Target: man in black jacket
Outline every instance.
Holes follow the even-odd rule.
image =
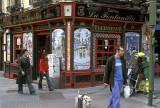
[[[104,86],[106,86],[110,85],[112,90],[111,96],[109,101],[109,105],[108,108],[120,108],[120,92],[122,88],[123,84],[125,84],[129,85],[129,83],[127,79],[126,64],[124,57],[123,59],[124,52],[124,48],[121,46],[119,45],[115,47],[116,54],[112,56],[108,59],[106,66],[106,69],[104,75]]]

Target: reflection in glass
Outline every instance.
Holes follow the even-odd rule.
[[[102,52],[102,46],[99,46],[98,48],[98,52]]]
[[[102,40],[98,40],[98,45],[102,45]]]
[[[107,60],[103,60],[103,65],[106,65]]]
[[[109,47],[109,52],[114,52],[114,47],[112,46]]]
[[[97,54],[97,59],[101,59],[102,58],[102,54]]]
[[[110,57],[114,54],[109,54],[109,58]]]
[[[108,54],[103,54],[103,59],[107,59]]]
[[[97,65],[102,65],[102,61],[101,60],[97,60]]]
[[[114,40],[109,40],[109,45],[114,45]]]

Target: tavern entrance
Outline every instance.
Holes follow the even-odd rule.
[[[43,52],[45,52],[49,53],[49,35],[45,34],[46,35],[42,34],[44,35],[39,35],[38,33],[37,38],[37,74],[36,72],[37,76],[39,76],[39,72],[40,68],[39,65],[41,57]]]

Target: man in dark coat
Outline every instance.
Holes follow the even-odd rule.
[[[18,84],[18,93],[22,94],[23,92],[23,84],[27,84],[29,89],[30,93],[31,94],[35,93],[35,90],[32,84],[31,83],[30,74],[29,76],[30,72],[30,61],[28,57],[27,58],[28,54],[28,50],[22,50],[22,55],[18,61],[18,64],[20,71],[18,75],[16,83]]]
[[[117,47],[116,45],[115,51],[116,49],[116,54],[110,57],[107,62],[106,67],[106,69],[104,75],[104,86],[108,86],[109,84],[111,87],[112,91],[110,99],[108,108],[120,108],[120,92],[122,88],[123,84],[125,84],[129,85],[129,83],[127,79],[126,64],[124,57],[123,59],[124,51],[124,50],[122,46],[118,45]]]

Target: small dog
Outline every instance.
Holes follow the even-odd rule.
[[[82,106],[82,108],[89,108],[91,105],[91,98],[89,96],[85,95],[83,95],[79,94],[79,89],[78,91],[78,95],[75,99],[75,108],[78,108],[78,106]],[[82,105],[78,105],[78,98],[82,100]]]

